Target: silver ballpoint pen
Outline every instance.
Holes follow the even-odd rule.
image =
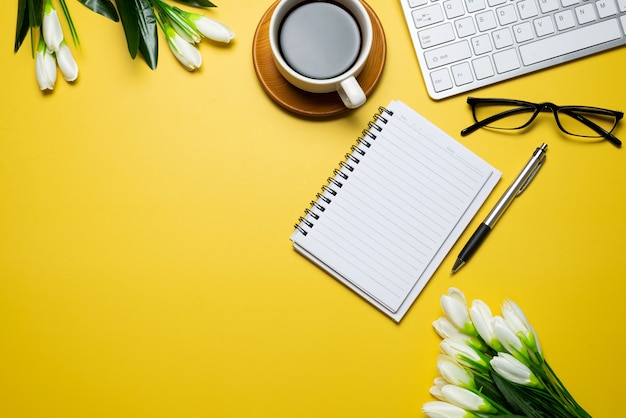
[[[522,193],[533,179],[538,171],[544,163],[546,158],[547,144],[543,143],[540,147],[536,148],[531,158],[514,181],[505,192],[485,219],[477,229],[460,252],[456,261],[452,269],[452,274],[456,273],[472,256],[493,228],[499,219],[514,199]]]

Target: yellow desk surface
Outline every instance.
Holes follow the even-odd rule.
[[[0,130],[0,417],[153,417],[419,417],[434,377],[439,338],[430,325],[440,315],[439,296],[451,286],[460,288],[469,299],[482,298],[497,312],[505,297],[518,302],[538,331],[547,358],[575,397],[595,417],[611,417],[623,409],[624,345],[624,238],[626,234],[626,152],[605,142],[586,144],[563,137],[547,114],[521,135],[507,135],[482,130],[462,139],[458,133],[472,119],[464,95],[436,102],[427,98],[398,1],[369,0],[386,30],[388,53],[384,74],[365,106],[342,117],[323,121],[298,118],[279,107],[264,93],[253,70],[251,48],[256,25],[272,1],[222,1],[206,14],[227,23],[238,34],[234,44],[223,48],[201,43],[204,65],[198,73],[187,73],[173,57],[162,38],[158,69],[152,72],[142,60],[128,57],[122,26],[93,13],[75,1],[68,2],[83,45],[74,52],[80,68],[79,81],[70,86],[60,78],[52,95],[39,92],[28,44],[13,54],[17,2],[7,2],[0,17],[1,106]],[[399,326],[294,251],[289,238],[294,224],[378,108],[400,98],[503,172],[502,180]],[[623,48],[471,93],[480,97],[503,97],[626,110],[623,70],[626,52]],[[525,163],[536,146],[549,142],[548,161],[530,188],[510,208],[479,252],[456,276],[448,274],[458,251]],[[626,141],[626,125],[622,122],[615,134]]]

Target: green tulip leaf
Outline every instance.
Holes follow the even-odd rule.
[[[154,10],[149,0],[135,0],[134,2],[137,10],[140,35],[140,39],[138,47],[149,67],[154,70],[157,66],[158,60],[158,46],[157,25]]]
[[[117,5],[117,9],[121,20],[127,42],[128,49],[130,54],[133,59],[136,57],[138,51],[140,39],[140,32],[137,14],[137,10],[135,9],[133,1],[125,0],[115,0]]]
[[[110,0],[77,0],[81,3],[93,11],[114,21],[118,23],[119,19],[118,14],[113,4]]]
[[[176,0],[177,2],[185,4],[196,7],[205,7],[203,8],[210,7],[217,7],[215,4],[207,0]]]
[[[521,413],[521,411],[516,409],[508,403],[506,398],[499,389],[497,385],[493,381],[486,377],[476,374],[474,378],[475,383],[481,394],[500,405],[506,406],[508,410],[517,413]]]
[[[547,395],[543,391],[510,382],[500,376],[496,373],[491,373],[496,385],[513,408],[515,413],[521,412],[522,415],[531,418],[551,418],[568,416],[562,405],[555,403],[555,400]]]
[[[34,44],[34,40],[32,33],[33,28],[41,26],[43,10],[43,0],[18,0],[18,9],[16,27],[16,34],[14,48],[14,52],[17,52],[21,46],[29,30],[31,31],[31,50],[33,57],[35,52]]]
[[[28,8],[27,0],[18,0],[18,8],[16,28],[15,41],[14,48],[14,52],[18,51],[22,44],[24,39],[30,28]]]

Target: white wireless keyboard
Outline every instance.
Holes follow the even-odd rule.
[[[434,99],[444,98],[578,58],[626,44],[626,0],[401,0],[403,10],[428,93]]]

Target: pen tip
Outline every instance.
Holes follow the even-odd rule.
[[[459,258],[460,259],[457,259],[452,268],[451,274],[453,274],[457,272],[465,263],[465,261]]]

